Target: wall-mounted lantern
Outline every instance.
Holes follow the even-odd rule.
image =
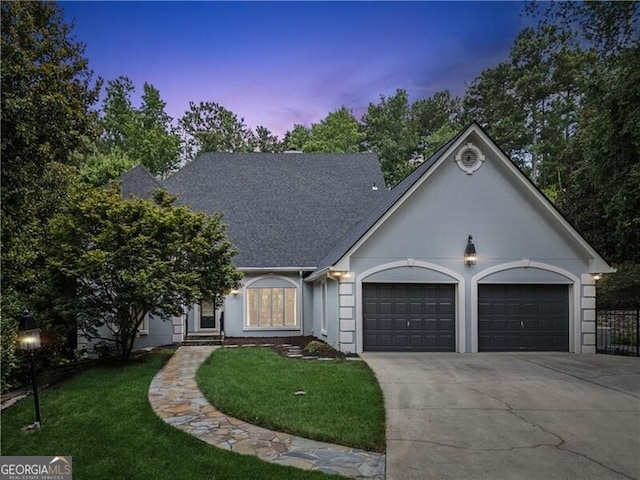
[[[464,253],[464,261],[465,265],[470,266],[476,264],[477,256],[475,246],[472,240],[472,235],[469,235],[467,244]]]
[[[332,278],[336,280],[338,280],[343,277],[347,274],[347,271],[332,269],[334,268],[330,268],[328,275]]]
[[[37,327],[35,320],[28,310],[25,310],[20,317],[19,322],[19,341],[21,349],[29,352],[31,371],[36,420],[34,424],[36,428],[40,428],[41,424],[37,383],[34,352],[41,347],[40,331]]]

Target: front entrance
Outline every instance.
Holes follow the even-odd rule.
[[[206,332],[211,331],[217,331],[219,330],[221,310],[215,308],[215,304],[212,299],[203,299],[200,304],[199,313],[196,325],[198,331],[202,331]]]

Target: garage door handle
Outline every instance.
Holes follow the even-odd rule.
[[[520,325],[521,323],[521,328],[523,328],[523,322],[521,319]]]
[[[411,327],[410,326],[410,322],[411,321],[407,320],[407,328]]]

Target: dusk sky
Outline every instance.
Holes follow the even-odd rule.
[[[478,2],[61,2],[67,20],[75,20],[75,36],[86,45],[86,55],[95,74],[109,81],[120,75],[128,76],[140,92],[145,81],[157,87],[167,104],[167,113],[177,119],[183,115],[190,101],[214,101],[233,111],[252,128],[263,124],[280,137],[296,123],[308,126],[343,105],[351,109],[359,119],[370,102],[378,103],[380,95],[392,95],[399,87],[408,90],[411,102],[447,88],[455,95],[463,95],[467,85],[484,69],[506,59],[511,44],[521,26],[521,2]]]

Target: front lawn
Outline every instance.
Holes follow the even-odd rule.
[[[201,367],[197,373],[197,379],[200,389],[215,407],[230,415],[261,426],[309,438],[375,451],[385,451],[385,417],[382,393],[373,373],[364,362],[343,360],[313,361],[285,358],[266,348],[223,348],[214,352]],[[294,395],[302,390],[305,395]]]
[[[170,355],[170,350],[146,356],[144,360],[122,367],[98,368],[87,371],[66,382],[42,391],[40,400],[43,425],[42,430],[25,433],[20,428],[34,420],[33,399],[28,398],[1,413],[2,428],[1,455],[69,455],[73,457],[73,477],[77,480],[116,480],[120,479],[153,480],[216,480],[274,479],[325,480],[329,478],[324,474],[266,463],[254,457],[241,455],[216,448],[166,424],[152,410],[146,396],[151,380]]]

